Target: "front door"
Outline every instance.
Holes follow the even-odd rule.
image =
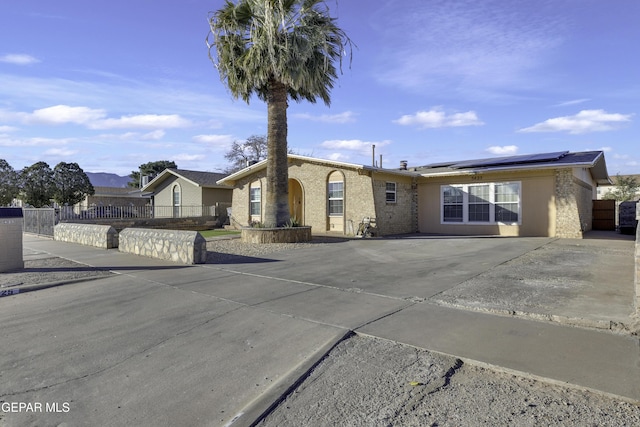
[[[295,179],[289,179],[289,202],[290,214],[291,218],[295,220],[298,225],[304,225],[304,194],[303,189],[299,181]]]

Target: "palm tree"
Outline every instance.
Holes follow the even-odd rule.
[[[289,99],[299,102],[305,100],[315,103],[319,97],[328,107],[330,103],[330,92],[337,77],[336,60],[342,67],[342,58],[346,47],[351,48],[351,41],[329,15],[327,6],[323,0],[239,0],[235,3],[227,0],[224,7],[209,15],[210,32],[207,38],[210,58],[220,73],[220,77],[236,99],[241,98],[248,103],[254,94],[268,105],[267,157],[267,179],[264,224],[270,226],[283,226],[289,219],[288,194],[287,128],[287,108]],[[217,57],[212,52],[215,47]]]

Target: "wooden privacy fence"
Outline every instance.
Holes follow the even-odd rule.
[[[616,230],[616,200],[593,200],[593,221],[592,228],[595,230]]]

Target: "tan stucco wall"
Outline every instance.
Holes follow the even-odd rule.
[[[355,168],[343,167],[338,168],[326,163],[289,159],[289,180],[295,180],[301,185],[303,196],[301,201],[302,225],[311,226],[313,233],[334,232],[348,234],[354,233],[365,216],[376,218],[379,230],[382,234],[403,233],[417,230],[416,208],[411,206],[411,201],[418,201],[411,186],[411,178],[392,174],[384,174]],[[267,169],[262,169],[249,176],[236,181],[233,193],[233,224],[243,226],[249,225],[249,186],[253,182],[265,179]],[[328,216],[328,184],[330,178],[334,180],[344,180],[344,213],[342,217]],[[385,204],[385,190],[387,181],[397,183],[397,204]],[[408,195],[412,192],[413,196]]]
[[[186,206],[195,206],[202,205],[201,190],[200,188],[187,181],[182,178],[173,176],[169,177],[159,184],[155,191],[154,200],[156,206],[173,206],[173,188],[176,183],[180,186],[181,196],[181,205]]]
[[[481,174],[455,177],[435,177],[423,178],[418,185],[418,216],[419,232],[430,233],[460,235],[493,235],[516,236],[552,236],[556,235],[555,222],[555,180],[554,171],[541,170],[515,173],[510,172],[502,173]],[[511,225],[441,224],[441,185],[516,182],[521,182],[521,225]]]

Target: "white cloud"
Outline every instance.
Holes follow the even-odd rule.
[[[40,124],[57,125],[69,123],[80,124],[87,124],[101,119],[106,116],[106,111],[99,109],[92,109],[88,107],[73,107],[66,105],[57,105],[50,107],[36,110],[31,114],[25,117],[27,122],[33,124]]]
[[[511,145],[507,146],[492,146],[487,148],[486,151],[492,154],[499,155],[515,155],[518,151],[518,147],[514,145]]]
[[[380,147],[391,144],[391,141],[371,142],[359,140],[329,140],[321,143],[322,148],[337,149],[362,152],[363,151],[370,151],[373,144],[377,146],[375,147]]]
[[[0,135],[0,146],[9,147],[31,147],[54,146],[63,146],[70,143],[74,141],[74,139],[68,138],[63,138],[59,139],[51,138],[36,137],[28,138],[10,138],[4,135]]]
[[[159,140],[163,138],[166,132],[163,130],[157,130],[141,135],[140,139],[145,140]]]
[[[297,118],[320,122],[329,123],[335,123],[342,124],[346,123],[355,122],[355,112],[347,111],[339,114],[314,116],[310,114],[305,113],[295,114],[294,117]]]
[[[65,157],[67,157],[72,156],[78,153],[78,152],[79,151],[75,150],[60,148],[53,148],[43,152],[42,154],[46,156]]]
[[[586,98],[581,98],[583,99],[578,99],[562,102],[555,105],[553,106],[556,107],[561,107],[577,105],[583,103],[590,101],[590,99]]]
[[[1,126],[0,127],[0,133],[4,133],[13,132],[19,129],[11,126],[3,125]]]
[[[234,139],[233,135],[224,135],[208,134],[210,135],[200,134],[202,135],[197,135],[192,138],[193,142],[210,145],[217,147],[225,148],[231,145]]]
[[[8,63],[18,65],[27,65],[37,63],[41,61],[36,58],[27,54],[7,54],[0,57],[0,62]]]
[[[190,162],[194,161],[205,160],[206,156],[203,154],[190,154],[182,153],[184,154],[180,154],[172,156],[172,160],[178,162]]]
[[[630,121],[633,114],[626,114],[608,113],[603,110],[581,110],[577,115],[552,118],[529,127],[517,131],[523,133],[548,132],[566,132],[570,134],[580,134],[592,132],[609,131],[617,129],[621,125]]]
[[[420,92],[473,93],[515,88],[521,90],[535,84],[541,84],[541,76],[534,76],[533,72],[552,59],[553,50],[562,42],[567,26],[563,16],[555,10],[552,2],[536,3],[536,8],[525,7],[521,8],[506,7],[503,0],[471,0],[412,2],[411,7],[407,7],[402,0],[388,0],[372,20],[374,28],[381,36],[376,74],[379,80],[392,86]]]
[[[441,108],[433,108],[428,111],[419,111],[412,115],[405,115],[392,122],[404,126],[416,126],[422,129],[435,128],[452,127],[475,126],[484,125],[484,123],[479,119],[474,111],[470,111],[462,113],[455,113],[447,115]]]
[[[87,126],[91,129],[107,129],[130,128],[180,128],[190,126],[192,122],[176,114],[167,115],[149,114],[137,115],[121,116],[119,119],[111,118],[99,120],[92,122]]]

